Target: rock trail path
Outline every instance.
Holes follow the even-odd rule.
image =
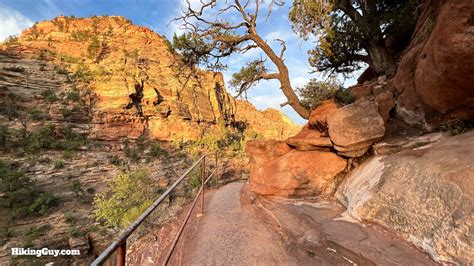
[[[375,225],[364,225],[345,216],[344,210],[340,205],[330,202],[313,202],[260,198],[247,191],[243,182],[233,182],[207,196],[204,216],[195,219],[181,246],[173,264],[188,265],[436,265],[428,256]]]

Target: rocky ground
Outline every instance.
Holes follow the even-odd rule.
[[[171,261],[172,265],[220,265],[227,264],[254,265],[258,264],[271,265],[437,265],[429,257],[392,233],[375,224],[362,223],[349,217],[343,206],[334,201],[302,200],[289,200],[261,197],[248,190],[242,182],[233,182],[207,195],[204,216],[196,216],[196,210],[187,226]],[[173,237],[161,238],[162,234],[154,241],[142,241],[139,249],[135,248],[129,257],[129,265],[155,265],[163,262],[167,244],[165,240]],[[177,232],[169,227],[168,233],[173,235]]]

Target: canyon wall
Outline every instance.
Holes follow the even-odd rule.
[[[36,54],[46,51],[46,60],[53,60],[71,75],[88,83],[93,103],[91,113],[91,126],[90,138],[101,140],[119,140],[123,138],[136,138],[145,132],[151,137],[161,140],[194,140],[206,133],[214,130],[220,120],[229,125],[239,122],[245,124],[248,129],[258,132],[262,129],[264,137],[284,138],[294,134],[298,127],[282,113],[275,111],[260,112],[250,105],[237,112],[237,107],[247,105],[233,98],[226,90],[222,74],[209,72],[198,69],[191,69],[183,65],[179,56],[173,53],[167,40],[147,28],[133,25],[125,18],[112,16],[77,19],[69,17],[59,17],[52,20],[38,23],[20,35],[19,40],[22,46]],[[130,95],[136,92],[136,85],[143,85],[143,97],[141,101],[141,117],[134,105],[125,108],[131,101]]]

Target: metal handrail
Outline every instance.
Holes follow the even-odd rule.
[[[201,213],[204,213],[204,187],[217,170],[217,161],[218,157],[216,152],[216,167],[212,173],[204,181],[205,171],[205,158],[209,155],[203,155],[190,167],[145,211],[126,229],[122,232],[118,239],[111,243],[92,263],[92,266],[101,265],[117,250],[117,265],[121,266],[125,265],[126,249],[126,242],[128,238],[140,225],[161,203],[201,161],[202,165],[201,174],[201,186],[185,220],[182,225],[172,245],[169,250],[166,260],[166,264],[171,257],[175,247],[194,208],[200,195],[202,199],[201,206]]]

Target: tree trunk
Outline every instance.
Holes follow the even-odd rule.
[[[288,100],[287,104],[291,106],[302,118],[307,120],[309,117],[310,111],[303,106],[300,101],[298,97],[294,91],[291,85],[288,69],[285,64],[282,58],[276,55],[272,48],[257,34],[253,32],[252,39],[265,53],[272,61],[277,67],[278,71],[278,79],[280,82],[281,87],[280,88],[285,96]]]
[[[369,43],[366,48],[368,54],[371,59],[373,68],[376,73],[380,75],[387,75],[389,78],[395,74],[396,66],[394,59],[390,56],[387,50],[385,45],[374,41]]]

